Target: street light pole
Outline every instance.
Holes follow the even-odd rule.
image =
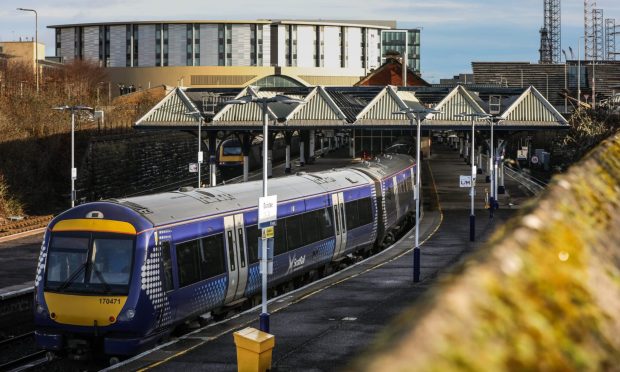
[[[36,91],[38,94],[39,90],[39,73],[38,52],[38,15],[37,11],[33,9],[21,8],[17,8],[17,10],[24,11],[34,12],[35,16],[35,61]]]
[[[470,241],[475,241],[475,208],[474,199],[475,189],[476,167],[474,160],[475,154],[475,118],[488,118],[492,115],[480,113],[461,113],[455,116],[458,117],[463,118],[467,117],[471,118],[471,125],[472,131],[471,135],[472,139],[472,146],[470,162],[471,162],[471,181],[470,196],[471,200],[470,221]]]
[[[262,189],[264,198],[268,197],[268,115],[268,104],[277,102],[287,104],[305,104],[307,101],[295,99],[282,95],[278,95],[269,98],[265,97],[257,97],[248,95],[241,98],[225,101],[223,105],[232,104],[245,104],[253,102],[260,105],[262,110],[263,134],[263,182]],[[259,316],[259,327],[261,331],[269,333],[269,316],[267,302],[268,270],[268,238],[265,230],[261,235],[261,246],[260,265],[262,277],[262,294],[261,313]]]
[[[185,113],[185,115],[192,116],[198,119],[198,152],[197,157],[198,165],[197,169],[198,173],[198,188],[202,187],[201,186],[201,169],[203,161],[203,153],[201,149],[202,140],[201,133],[201,128],[204,122],[204,119],[201,113],[197,110]]]
[[[60,111],[71,111],[71,168],[70,172],[71,184],[71,207],[75,206],[76,197],[75,186],[75,181],[77,177],[77,170],[75,167],[75,112],[86,111],[92,115],[93,111],[92,107],[84,106],[66,106],[55,107],[52,109]]]
[[[418,109],[408,108],[392,113],[394,114],[409,115],[411,127],[414,125],[414,119],[417,126],[416,151],[416,176],[415,191],[414,195],[415,199],[415,245],[413,251],[413,282],[420,282],[421,251],[419,246],[420,204],[421,165],[420,160],[421,123],[422,120],[426,119],[426,115],[433,113],[440,113],[440,111],[432,109]],[[424,119],[419,118],[424,114]]]

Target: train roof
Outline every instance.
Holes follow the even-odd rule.
[[[132,209],[148,220],[155,226],[160,226],[232,211],[258,207],[258,199],[262,194],[262,181],[252,181],[244,183],[224,185],[207,188],[186,188],[181,191],[170,192],[127,198],[109,200],[110,202],[123,205]],[[351,167],[311,173],[301,172],[293,176],[270,179],[268,185],[268,191],[270,195],[277,195],[279,204],[288,200],[302,199],[314,195],[318,195],[337,190],[370,184],[372,180],[367,175],[372,175],[377,178],[385,178],[413,164],[412,158],[404,155],[392,155]],[[359,173],[356,169],[365,170]]]

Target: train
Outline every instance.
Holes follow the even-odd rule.
[[[217,159],[218,168],[222,178],[226,180],[241,175],[243,172],[243,155],[241,142],[235,138],[230,138],[225,140],[220,144]]]
[[[258,251],[260,232],[257,226],[260,181],[206,188],[187,188],[177,191],[143,196],[86,203],[70,209],[54,218],[47,227],[42,244],[36,273],[34,307],[35,337],[38,348],[76,358],[98,355],[114,358],[133,355],[166,340],[174,329],[205,314],[217,316],[237,307],[259,304],[261,294]],[[412,157],[402,154],[390,154],[347,167],[320,172],[298,174],[270,180],[269,191],[278,198],[274,242],[273,273],[267,278],[270,291],[310,274],[323,273],[354,257],[366,256],[391,244],[406,225],[414,220],[414,188],[416,165]]]

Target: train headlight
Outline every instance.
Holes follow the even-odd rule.
[[[135,314],[135,310],[133,309],[128,309],[125,313],[126,316],[128,320],[130,320],[134,318]]]

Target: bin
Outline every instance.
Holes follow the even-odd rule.
[[[251,327],[233,333],[236,348],[238,368],[238,372],[263,372],[271,369],[272,355],[272,351],[275,345],[275,340],[274,336]]]

